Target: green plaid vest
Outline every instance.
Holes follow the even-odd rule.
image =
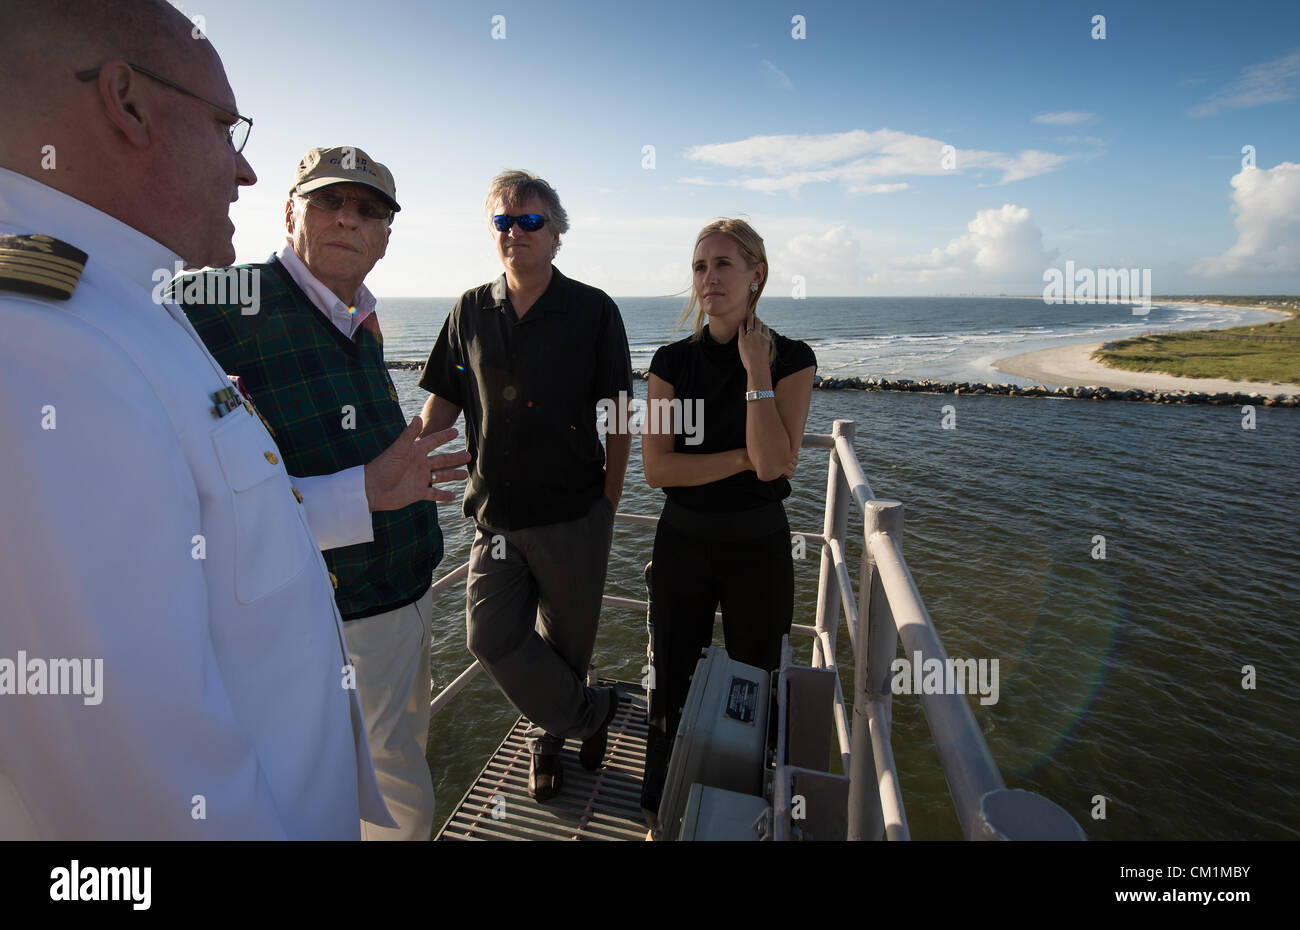
[[[274,255],[268,262],[188,275],[174,281],[170,290],[215,358],[229,374],[237,375],[271,428],[290,474],[304,477],[327,474],[368,462],[388,448],[407,424],[383,358],[382,335],[365,322],[350,340],[313,304]],[[323,552],[329,570],[337,579],[336,598],[343,620],[354,620],[393,610],[418,600],[428,588],[444,547],[434,502],[419,502],[398,511],[372,513],[374,541]],[[246,268],[259,275],[260,303],[257,313],[242,314],[237,288],[227,287],[232,270],[243,273]]]

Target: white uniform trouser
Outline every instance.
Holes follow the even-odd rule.
[[[418,601],[394,611],[344,623],[344,631],[367,729],[377,782],[397,828],[380,827],[361,821],[362,840],[430,840],[434,809],[434,790],[426,753],[430,717],[431,681],[430,651],[432,591],[427,591]]]

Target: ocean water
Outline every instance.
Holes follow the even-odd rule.
[[[1300,538],[1295,463],[1300,460],[1300,411],[1259,407],[1254,430],[1243,429],[1239,408],[1183,407],[1012,397],[814,391],[807,431],[828,433],[836,418],[855,421],[855,448],[876,496],[905,504],[904,552],[950,657],[998,659],[1000,692],[996,705],[971,704],[1009,788],[1033,789],[1066,808],[1093,839],[1300,839],[1300,724]],[[1148,329],[1232,325],[1265,319],[1251,311],[1154,307],[1149,317],[1132,317],[1128,307],[1044,307],[1039,301],[1002,299],[775,301],[762,314],[777,330],[813,344],[823,373],[1007,380],[979,366],[1016,352]],[[429,754],[441,824],[513,722],[516,712],[482,675],[433,721]],[[893,740],[911,832],[918,839],[959,839],[958,824],[918,698],[895,696]],[[423,359],[452,301],[381,301],[388,357]],[[645,652],[645,617],[636,611],[605,610],[595,657],[604,675],[639,681]],[[444,686],[472,660],[465,648],[463,587],[435,600],[434,687]],[[680,300],[620,300],[638,368],[668,336]],[[619,525],[610,564],[608,593],[643,598],[642,574],[654,531]],[[787,508],[794,531],[820,529],[827,465],[825,452],[807,450]],[[441,506],[447,551],[438,576],[465,561],[473,528],[454,505]],[[646,486],[635,441],[621,511],[657,515],[663,496]],[[818,573],[818,552],[796,564],[796,621],[812,623]],[[424,402],[415,372],[392,372],[408,416]],[[861,517],[850,515],[850,566],[861,556]],[[844,690],[851,695],[852,657],[840,630]],[[954,407],[957,429],[941,429],[942,406]],[[808,660],[807,639],[797,639],[799,657]]]
[[[929,377],[947,380],[1028,383],[1026,379],[994,371],[991,363],[1010,355],[1072,343],[1123,339],[1150,331],[1217,328],[1276,320],[1275,314],[1260,310],[1181,304],[1155,304],[1146,315],[1135,315],[1130,304],[1047,305],[1037,298],[764,298],[758,316],[781,334],[808,342],[817,354],[820,374],[830,377],[868,376]],[[424,361],[455,298],[384,300],[380,310],[388,359]],[[647,370],[655,348],[686,334],[672,329],[684,303],[681,298],[618,299],[628,338],[634,369]]]

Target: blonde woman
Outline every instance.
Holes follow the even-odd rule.
[[[793,610],[793,568],[788,524],[782,502],[789,494],[808,411],[817,359],[807,345],[772,332],[754,313],[769,271],[763,240],[745,220],[721,219],[706,225],[697,238],[693,254],[691,298],[677,324],[690,323],[692,335],[657,350],[651,365],[648,390],[651,409],[669,409],[664,401],[679,401],[697,428],[688,436],[680,422],[643,434],[643,463],[648,484],[665,490],[666,499],[655,540],[651,578],[654,667],[654,685],[642,804],[649,814],[657,811],[671,747],[696,661],[712,640],[714,615],[720,604],[727,651],[734,660],[771,670],[779,664],[780,641],[790,628]]]

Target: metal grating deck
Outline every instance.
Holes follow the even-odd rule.
[[[604,681],[600,684],[616,687],[621,698],[619,708],[610,724],[605,764],[595,772],[584,771],[577,759],[578,740],[568,739],[561,755],[563,782],[561,793],[549,802],[537,803],[527,793],[529,759],[524,736],[531,723],[521,716],[435,838],[441,840],[645,840],[647,829],[639,806],[647,729],[645,692],[638,686],[624,682]]]

